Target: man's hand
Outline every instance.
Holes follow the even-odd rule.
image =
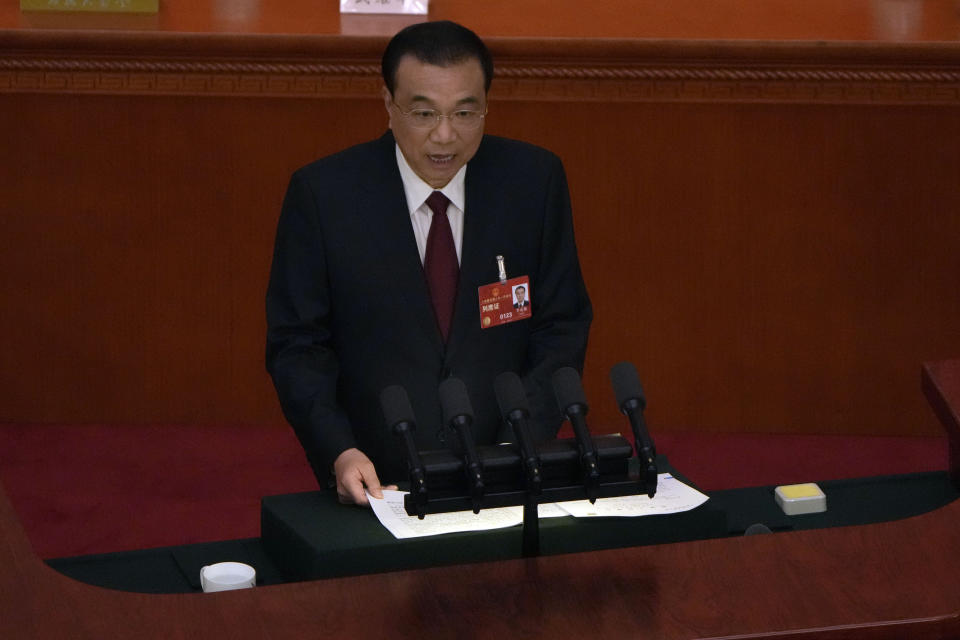
[[[369,505],[365,493],[364,488],[368,489],[372,496],[378,499],[382,499],[382,489],[396,490],[396,486],[381,487],[380,483],[372,463],[366,455],[358,449],[352,448],[344,451],[337,457],[334,463],[334,471],[336,478],[338,498],[341,504]]]

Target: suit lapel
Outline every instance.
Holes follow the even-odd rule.
[[[405,312],[412,316],[439,355],[443,355],[444,347],[435,318],[407,207],[402,181],[396,164],[394,138],[388,133],[379,140],[378,155],[375,163],[371,163],[364,187],[358,198],[358,207],[371,221],[369,231],[374,237],[380,248],[380,254],[371,258],[385,265],[395,286],[395,293],[403,299]]]

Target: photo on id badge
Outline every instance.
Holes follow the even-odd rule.
[[[523,316],[530,313],[530,293],[528,284],[518,284],[512,287],[513,301],[513,306],[519,315]]]

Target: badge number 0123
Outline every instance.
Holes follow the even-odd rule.
[[[532,314],[532,297],[528,276],[521,276],[504,281],[482,286],[478,288],[481,328],[486,329],[530,318]]]

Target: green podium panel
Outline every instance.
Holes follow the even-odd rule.
[[[380,524],[370,509],[339,504],[335,491],[326,491],[263,497],[261,511],[261,540],[264,550],[288,580],[305,580],[516,558],[521,558],[522,527],[450,534],[398,540]],[[708,502],[685,513],[625,518],[544,518],[539,521],[541,554],[545,555],[687,541],[728,535],[726,515]],[[664,459],[659,461],[661,471],[672,471]]]

